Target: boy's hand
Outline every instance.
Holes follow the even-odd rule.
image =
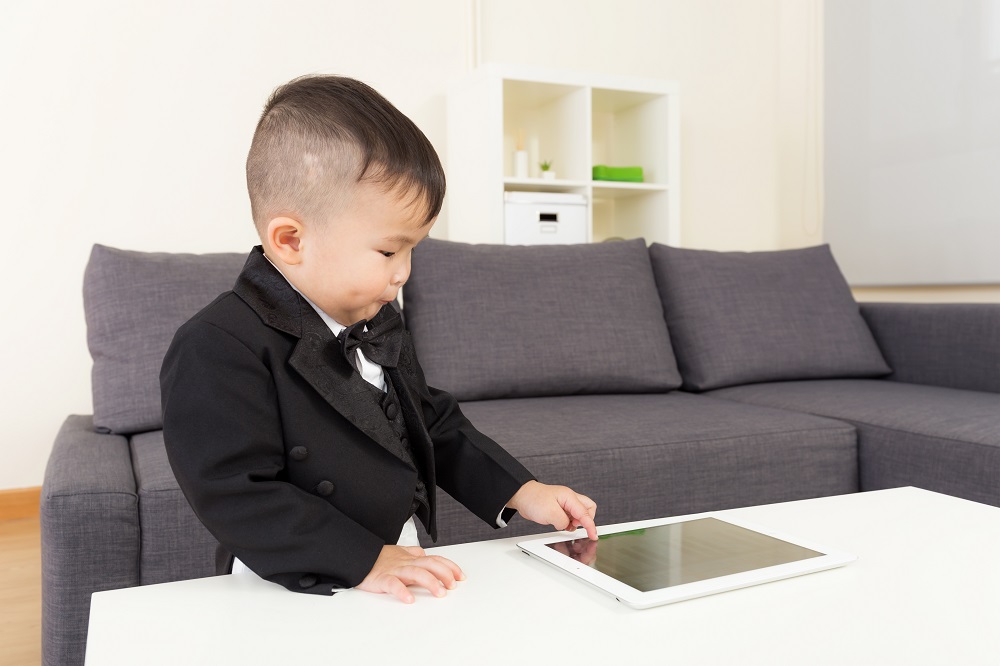
[[[542,484],[536,481],[529,481],[523,485],[506,505],[516,510],[525,518],[541,524],[552,525],[557,529],[572,531],[579,527],[585,527],[589,539],[597,540],[597,532],[594,520],[596,513],[596,503],[588,497],[577,493],[568,487]]]
[[[447,589],[455,589],[457,580],[465,580],[465,576],[461,569],[453,562],[440,556],[427,556],[422,548],[385,545],[382,550],[373,568],[356,589],[379,594],[392,594],[405,603],[414,603],[414,598],[407,585],[416,585],[425,588],[437,597],[444,597]]]

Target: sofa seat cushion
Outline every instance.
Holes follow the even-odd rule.
[[[572,396],[462,403],[462,411],[483,432],[496,440],[528,467],[541,481],[568,485],[597,501],[600,524],[854,492],[858,490],[855,430],[850,424],[793,412],[736,404],[703,396],[676,392],[668,394]],[[518,517],[508,530],[494,531],[447,497],[439,497],[439,545],[547,530]]]
[[[583,394],[659,392],[679,388],[680,380],[645,244],[641,239],[603,244],[532,246],[475,245],[426,238],[413,253],[411,276],[403,291],[406,321],[428,383],[451,393],[460,400]]]
[[[162,429],[133,436],[130,441],[130,445],[138,496],[140,535],[140,584],[146,585],[214,575],[217,542],[198,519],[180,490],[168,462],[163,441]]]
[[[837,418],[854,424],[858,428],[860,481],[862,490],[872,490],[911,485],[1000,507],[1000,394],[979,392],[879,380],[826,380],[821,381],[769,383],[723,389],[710,393],[713,397]]]

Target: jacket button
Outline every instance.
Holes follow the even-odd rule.
[[[289,453],[290,457],[294,460],[299,461],[305,460],[308,455],[308,449],[303,446],[298,446],[291,449]]]
[[[397,414],[397,407],[394,402],[390,402],[385,409],[385,414],[390,420],[395,418]]]
[[[327,496],[331,495],[334,491],[335,487],[333,483],[328,480],[324,480],[319,483],[316,487],[316,491],[319,495],[323,496]]]
[[[401,443],[404,448],[408,448],[409,444],[408,439],[406,436],[402,436],[400,440]]]
[[[316,585],[318,581],[317,577],[314,575],[309,574],[302,576],[298,582],[300,588],[306,589],[312,587]]]

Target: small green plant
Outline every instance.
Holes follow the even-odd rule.
[[[552,161],[548,160],[540,162],[539,166],[541,170],[541,171],[545,172],[550,170],[552,165]]]

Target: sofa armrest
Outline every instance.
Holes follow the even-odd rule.
[[[42,575],[43,664],[83,664],[92,592],[137,585],[140,540],[136,488],[127,437],[95,433],[91,416],[69,416],[59,431],[45,471],[40,510]]]
[[[1000,304],[933,304],[861,303],[861,311],[893,372],[887,379],[895,381],[1000,393]]]

